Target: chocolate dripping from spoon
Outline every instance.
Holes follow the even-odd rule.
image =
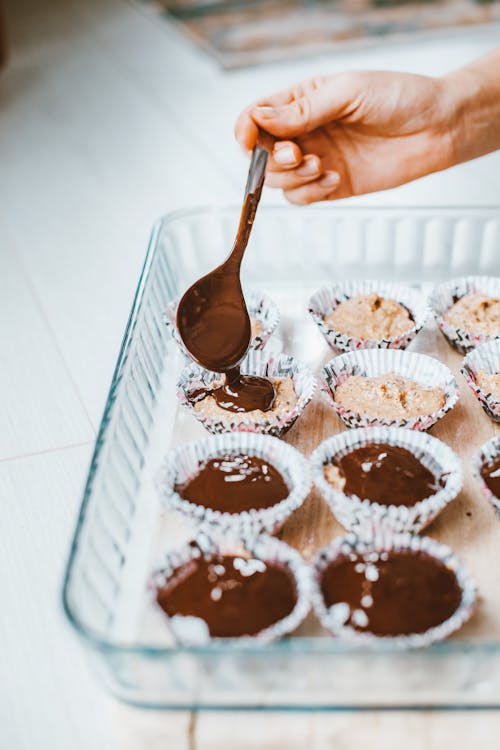
[[[251,324],[241,287],[240,268],[252,228],[264,181],[268,149],[258,144],[253,149],[238,230],[232,251],[224,263],[196,282],[189,288],[180,301],[177,313],[177,324],[180,335],[189,353],[203,368],[226,374],[225,383],[218,388],[195,395],[199,399],[210,393],[219,405],[228,411],[245,412],[256,410],[268,411],[273,405],[277,394],[272,383],[268,378],[240,374],[240,364],[247,352],[251,341]]]

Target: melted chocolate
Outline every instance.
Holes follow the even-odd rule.
[[[375,443],[371,443],[353,450],[339,459],[337,465],[346,481],[343,492],[384,505],[401,505],[412,506],[436,493],[442,487],[442,478],[437,479],[411,452],[401,447]]]
[[[249,348],[251,341],[251,322],[242,292],[239,274],[241,261],[247,244],[260,197],[262,184],[246,195],[235,245],[227,260],[213,271],[200,279],[188,289],[180,301],[177,312],[177,327],[183,342],[193,358],[206,369],[226,374],[226,384],[213,391],[207,390],[206,395],[213,395],[217,403],[226,410],[236,412],[247,412],[255,410],[267,411],[272,408],[277,395],[272,382],[266,378],[241,374],[239,365]],[[198,401],[203,392],[199,391],[195,395]]]
[[[181,615],[201,618],[207,624],[211,637],[236,637],[256,634],[289,615],[298,600],[294,578],[287,568],[279,564],[228,556],[216,556],[208,560],[201,558],[193,560],[176,570],[167,584],[157,591],[157,602],[168,616]]]
[[[500,499],[500,458],[498,458],[491,463],[483,466],[481,470],[481,474],[487,486],[496,497]]]
[[[289,496],[289,490],[281,474],[269,463],[258,457],[241,454],[237,455],[225,454],[225,455],[209,460],[194,478],[182,485],[175,486],[176,491],[185,499],[203,506],[223,512],[238,513],[254,509],[268,508]]]
[[[393,552],[382,554],[376,563],[360,556],[354,559],[344,557],[332,562],[324,571],[321,582],[321,589],[327,608],[334,604],[346,603],[349,608],[347,623],[356,630],[382,636],[393,636],[424,632],[447,620],[457,609],[461,600],[461,590],[455,574],[439,561],[424,553]]]
[[[273,407],[276,397],[276,390],[271,380],[263,377],[244,375],[237,370],[227,374],[224,384],[214,389],[208,388],[200,389],[191,394],[191,400],[194,404],[208,396],[212,396],[220,407],[228,411],[240,413],[256,410],[267,411]]]

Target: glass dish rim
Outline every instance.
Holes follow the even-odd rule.
[[[133,298],[90,461],[78,514],[65,565],[60,595],[62,607],[65,617],[76,633],[100,652],[136,655],[151,657],[172,657],[178,654],[188,654],[194,656],[214,656],[223,654],[246,655],[326,653],[343,655],[364,653],[376,656],[382,653],[402,654],[389,643],[377,645],[376,649],[351,644],[329,637],[314,637],[286,638],[266,645],[244,646],[231,639],[217,639],[203,646],[158,646],[145,644],[123,644],[105,637],[83,623],[72,609],[69,599],[71,575],[76,555],[80,533],[85,522],[86,509],[91,497],[98,461],[116,398],[117,388],[127,361],[130,348],[142,304],[144,290],[148,280],[160,232],[164,226],[184,218],[197,215],[233,213],[237,216],[241,208],[238,204],[202,204],[191,207],[176,209],[159,217],[153,224],[145,256]],[[306,214],[316,214],[332,212],[355,214],[377,214],[391,211],[394,215],[445,214],[489,214],[493,217],[500,218],[500,205],[434,205],[410,206],[394,204],[374,205],[360,203],[356,205],[328,204],[299,207],[283,205],[264,205],[259,208],[260,213],[287,213],[300,211]],[[471,652],[484,654],[500,653],[500,641],[449,640],[435,644],[423,650],[425,654],[450,655]],[[410,653],[423,653],[419,650]]]

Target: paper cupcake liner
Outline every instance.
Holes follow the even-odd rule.
[[[397,534],[390,529],[386,528],[374,537],[365,537],[351,533],[343,538],[336,539],[318,553],[313,562],[313,590],[312,601],[314,610],[322,625],[336,636],[346,641],[365,646],[376,648],[385,643],[395,649],[423,648],[444,639],[460,628],[470,617],[473,611],[476,598],[476,584],[450,548],[428,537],[422,537],[408,533]],[[321,590],[321,580],[323,572],[330,563],[339,557],[351,554],[373,556],[383,553],[406,551],[423,552],[442,562],[446,567],[454,572],[462,592],[461,601],[456,611],[444,622],[421,633],[393,636],[380,636],[367,632],[356,631],[352,626],[340,623],[331,609],[326,607]],[[369,561],[374,561],[372,556]]]
[[[495,496],[486,483],[481,474],[482,468],[500,457],[500,436],[499,434],[482,445],[474,457],[472,466],[473,470],[473,476],[477,481],[485,498],[492,506],[495,510],[498,518],[500,519],[500,499]]]
[[[500,373],[500,340],[496,339],[480,345],[475,349],[470,351],[464,358],[461,371],[465,379],[487,415],[496,422],[500,422],[500,399],[495,395],[480,388],[477,383],[477,377],[479,372],[483,371],[489,374]]]
[[[303,503],[311,487],[311,482],[308,462],[296,449],[274,437],[252,433],[226,433],[203,440],[182,445],[169,453],[163,463],[157,478],[156,484],[161,500],[165,507],[178,513],[189,523],[224,531],[240,538],[265,531],[270,534],[276,533],[295,509]],[[236,513],[222,512],[184,499],[175,489],[176,485],[185,483],[197,475],[201,467],[209,460],[228,453],[235,455],[242,453],[264,459],[281,473],[289,489],[289,496],[270,507]]]
[[[464,354],[484,342],[500,338],[500,330],[497,335],[473,333],[454,327],[444,320],[444,316],[456,301],[467,294],[478,292],[496,298],[500,298],[500,278],[487,276],[468,276],[451,280],[443,283],[434,288],[429,298],[429,304],[439,328],[448,341],[455,349]]]
[[[376,536],[382,527],[389,527],[394,533],[419,532],[428,525],[461,490],[463,478],[459,460],[452,450],[441,441],[424,433],[401,428],[387,427],[368,427],[341,433],[320,443],[309,459],[314,482],[328,504],[333,514],[346,529],[355,530],[362,526],[371,536]],[[381,443],[404,448],[409,451],[427,468],[437,477],[444,477],[445,485],[428,498],[410,506],[383,505],[354,495],[348,495],[332,486],[324,476],[324,466],[369,443]]]
[[[180,402],[210,432],[214,434],[228,432],[252,432],[280,436],[291,427],[313,397],[316,386],[316,381],[310,369],[289,355],[283,354],[269,354],[265,351],[250,351],[241,364],[241,371],[245,374],[276,378],[291,378],[297,398],[297,403],[290,409],[279,414],[264,411],[262,421],[256,422],[245,413],[227,412],[227,418],[223,419],[219,416],[209,416],[196,412],[190,398],[191,394],[203,388],[215,387],[222,382],[224,376],[204,369],[193,363],[182,370],[177,386],[177,395]]]
[[[244,294],[247,306],[248,312],[251,318],[261,323],[262,327],[262,331],[252,338],[249,349],[260,350],[264,348],[268,340],[277,328],[280,318],[280,312],[275,302],[266,294],[257,290],[247,290]],[[178,331],[177,322],[176,318],[178,305],[181,297],[179,296],[169,303],[164,313],[163,319],[165,323],[170,330],[173,338],[183,353],[187,361],[192,361],[192,358],[186,349]]]
[[[335,352],[342,352],[361,349],[386,348],[405,349],[424,325],[429,312],[425,301],[419,291],[402,284],[390,282],[369,281],[347,281],[319,289],[309,300],[309,312],[329,345]],[[385,298],[392,299],[401,304],[412,314],[414,326],[399,336],[383,339],[364,339],[353,337],[330,328],[323,318],[334,311],[339,304],[352,297],[371,294],[376,293]]]
[[[292,612],[285,617],[255,635],[237,637],[229,639],[245,646],[259,646],[280,638],[295,630],[305,618],[309,612],[311,604],[312,582],[311,571],[298,552],[282,541],[264,534],[241,541],[233,538],[217,536],[209,537],[202,530],[194,540],[171,552],[152,576],[149,586],[155,606],[159,608],[165,618],[174,639],[178,644],[188,646],[203,645],[209,642],[218,642],[225,639],[210,637],[207,627],[200,618],[179,616],[171,618],[160,608],[155,599],[157,590],[165,585],[175,570],[186,563],[203,555],[208,559],[218,554],[227,555],[238,555],[246,552],[255,558],[264,562],[282,564],[289,570],[295,579],[297,600]]]
[[[456,405],[459,397],[459,391],[454,377],[449,368],[434,358],[420,353],[385,349],[387,350],[363,350],[345,353],[330,360],[322,369],[318,379],[319,385],[323,395],[345,424],[350,428],[375,426],[402,427],[423,431],[431,427]],[[356,375],[371,377],[382,375],[391,371],[426,387],[440,387],[445,395],[445,404],[435,413],[404,419],[391,419],[355,413],[334,400],[336,389],[350,377]]]

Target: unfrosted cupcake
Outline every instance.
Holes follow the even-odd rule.
[[[456,404],[458,397],[458,389],[451,371],[436,359],[419,353],[391,350],[364,350],[343,354],[330,360],[322,369],[319,380],[323,395],[348,427],[382,425],[423,430],[428,429]]]
[[[177,394],[180,401],[210,433],[235,432],[256,432],[279,436],[291,427],[313,397],[316,385],[315,379],[310,369],[287,354],[270,355],[265,352],[254,351],[249,353],[241,365],[241,372],[245,375],[264,377],[270,379],[274,387],[276,396],[271,407],[265,411],[259,409],[250,411],[235,411],[224,407],[224,400],[216,398],[215,391],[224,387],[226,381],[224,375],[211,372],[193,364],[186,367],[181,374],[177,388]]]
[[[424,323],[427,316],[427,307],[419,292],[401,284],[372,281],[358,282],[350,281],[322,288],[312,296],[309,302],[309,311],[331,348],[337,351],[344,351],[368,348],[405,348],[415,336]]]
[[[175,639],[183,645],[200,645],[213,639],[226,638],[238,639],[240,643],[261,644],[277,639],[294,630],[306,616],[310,608],[311,581],[310,572],[298,553],[286,544],[268,536],[262,535],[244,543],[231,540],[211,540],[211,548],[200,548],[196,542],[187,545],[169,555],[166,561],[153,577],[152,586],[156,603],[166,616],[168,625]]]
[[[314,481],[336,518],[348,529],[363,527],[374,535],[387,526],[396,532],[418,532],[428,525],[459,492],[462,485],[462,473],[459,460],[447,445],[425,433],[395,427],[368,427],[340,433],[322,442],[313,453],[310,460]]]
[[[260,291],[251,290],[244,293],[251,324],[251,334],[252,338],[250,348],[257,350],[263,349],[278,325],[280,317],[279,309],[270,296]],[[192,359],[184,346],[178,330],[176,317],[180,297],[176,297],[167,307],[164,314],[164,322],[170,330],[174,339],[188,361]]]
[[[181,514],[184,521],[211,530],[229,532],[240,538],[261,532],[276,533],[293,511],[303,503],[309,491],[311,482],[308,462],[296,449],[280,440],[269,436],[249,433],[226,433],[195,442],[180,445],[167,455],[159,473],[156,484],[161,499],[166,508]]]
[[[484,276],[469,276],[452,280],[437,286],[433,291],[430,297],[430,305],[441,331],[451,345],[462,353],[466,353],[480,344],[490,340],[500,338],[500,278]]]
[[[495,421],[500,421],[500,340],[497,339],[480,345],[475,349],[469,352],[464,359],[461,371],[474,394],[488,416]]]
[[[386,532],[383,538],[364,541],[353,534],[333,541],[329,546],[318,553],[314,563],[314,577],[316,585],[313,595],[314,608],[321,623],[337,637],[369,646],[377,647],[383,642],[397,648],[411,648],[427,646],[447,637],[462,626],[472,613],[476,594],[475,584],[449,548],[429,538]]]

